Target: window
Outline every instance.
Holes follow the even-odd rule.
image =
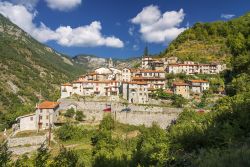
[[[47,126],[50,124],[46,123],[46,127]]]
[[[33,117],[30,117],[30,121],[33,121]]]
[[[46,117],[47,121],[49,119],[49,115],[47,115]]]
[[[39,117],[40,121],[42,118],[41,114]]]

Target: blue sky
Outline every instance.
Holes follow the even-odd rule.
[[[192,26],[195,22],[210,22],[220,20],[225,20],[240,16],[250,10],[250,0],[167,0],[10,0],[8,1],[0,0],[0,12],[33,36],[33,37],[60,52],[73,56],[79,54],[91,54],[106,57],[125,58],[139,56],[143,53],[144,47],[148,46],[150,53],[158,53],[165,50],[169,42],[175,38],[180,33],[186,29],[188,25]]]

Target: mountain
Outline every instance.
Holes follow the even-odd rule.
[[[64,82],[72,80],[77,76],[85,72],[86,68],[75,63],[68,57],[57,52],[51,48],[38,42],[25,32],[2,15],[0,15],[0,112],[0,123],[3,113],[16,113],[16,111],[20,111],[22,107],[28,104],[35,104],[39,99],[45,99],[56,100],[59,94],[59,85]]]
[[[107,59],[99,57],[93,55],[89,55],[81,54],[82,55],[78,55],[72,58],[72,59],[75,63],[80,64],[88,68],[89,70],[90,71],[101,66],[102,66],[107,63]]]
[[[239,18],[233,19],[227,22],[221,21],[210,23],[197,23],[192,27],[188,29],[179,35],[160,56],[163,57],[177,56],[182,60],[187,60],[198,61],[206,63],[211,62],[223,62],[229,65],[232,57],[232,54],[228,44],[227,45],[229,35],[237,34],[239,29],[241,29],[245,26],[249,26],[249,13]]]
[[[82,65],[86,67],[88,71],[91,71],[99,67],[105,66],[109,66],[108,65],[109,58],[104,58],[92,55],[88,55],[82,54],[80,55],[78,55],[72,58],[74,62],[74,63]],[[138,66],[138,65],[140,62],[140,58],[132,58],[128,59],[113,59],[113,63],[115,68],[121,69],[125,67],[134,68],[132,67]]]

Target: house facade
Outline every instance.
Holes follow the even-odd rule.
[[[27,115],[21,116],[16,119],[17,122],[18,123],[14,126],[18,128],[15,128],[21,131],[30,130],[48,129],[51,127],[49,126],[54,127],[54,123],[56,123],[58,119],[59,113],[59,102],[55,102],[45,101],[40,104],[36,106],[36,109],[34,113]]]
[[[190,86],[190,91],[193,93],[198,93],[198,94],[203,92],[204,91],[209,89],[209,82],[206,80],[192,80],[188,81],[188,82]]]
[[[226,69],[226,65],[225,64],[221,65],[222,64],[195,64],[194,62],[190,61],[185,61],[183,65],[182,63],[176,64],[171,64],[167,65],[166,70],[167,73],[177,74],[182,73],[189,75],[200,74],[217,74],[221,72]]]
[[[128,100],[129,103],[135,103],[144,104],[148,102],[148,84],[145,82],[137,82],[133,81],[131,82],[124,82],[122,83],[123,97],[124,99]]]
[[[40,129],[49,129],[50,125],[52,127],[54,127],[54,123],[57,122],[59,115],[59,102],[56,102],[44,101],[36,107],[36,112],[35,110],[36,116],[37,128]]]
[[[173,85],[173,90],[174,94],[182,95],[183,97],[188,99],[190,96],[189,97],[190,92],[189,91],[189,84],[182,82],[174,82]]]

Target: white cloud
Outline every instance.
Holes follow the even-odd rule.
[[[164,43],[169,42],[176,38],[179,34],[185,30],[185,28],[184,27],[180,27],[180,25],[183,21],[185,15],[183,9],[181,9],[178,11],[168,11],[162,14],[158,7],[158,6],[151,5],[144,8],[143,9],[137,16],[131,19],[131,23],[140,25],[140,32],[144,41],[152,43]]]
[[[8,2],[0,2],[0,13],[9,18],[13,22],[40,42],[55,41],[59,44],[63,46],[69,46],[67,47],[73,46],[84,47],[89,46],[93,47],[98,46],[103,46],[119,48],[123,47],[124,43],[120,39],[113,36],[109,36],[107,37],[102,35],[101,32],[102,27],[100,21],[94,21],[89,25],[82,26],[74,28],[72,28],[69,26],[59,26],[56,30],[52,30],[43,23],[38,26],[32,22],[36,16],[36,12],[28,11],[26,7],[22,5],[15,5]]]
[[[129,35],[133,36],[134,32],[134,28],[135,29],[133,25],[131,28],[130,26],[128,31]]]
[[[27,9],[32,10],[33,10],[33,9],[37,4],[39,0],[11,0],[11,3],[16,4],[22,5],[26,7]]]
[[[233,14],[221,14],[221,18],[227,19],[231,19],[232,18],[236,16]]]
[[[139,50],[139,46],[135,44],[132,46],[133,50],[137,51],[135,50]]]
[[[72,9],[80,5],[82,0],[44,0],[46,1],[49,8],[61,11],[67,11]]]

